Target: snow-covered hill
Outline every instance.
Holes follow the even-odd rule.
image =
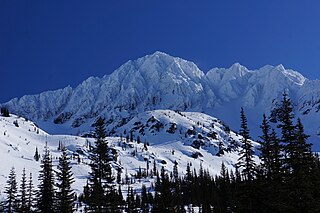
[[[89,131],[93,122],[97,116],[101,115],[116,123],[124,119],[129,120],[141,112],[157,109],[167,109],[185,111],[203,112],[209,115],[216,116],[230,124],[232,129],[238,129],[240,107],[244,107],[247,113],[249,125],[255,137],[259,134],[258,126],[261,122],[263,113],[269,113],[280,99],[283,92],[287,91],[295,106],[295,115],[301,118],[306,128],[306,132],[312,136],[311,141],[316,145],[316,149],[320,149],[318,134],[320,130],[320,81],[307,79],[297,72],[289,69],[285,69],[282,65],[274,66],[267,65],[257,70],[249,70],[245,67],[237,63],[228,68],[213,68],[205,74],[194,63],[159,52],[126,63],[112,73],[101,78],[95,77],[90,77],[74,89],[69,87],[55,91],[46,92],[36,95],[30,95],[14,99],[1,105],[8,107],[11,112],[26,117],[35,121],[43,128],[51,133],[78,134]]]
[[[228,169],[233,169],[235,164],[239,157],[238,153],[241,137],[227,128],[220,120],[201,113],[187,112],[178,112],[167,110],[157,110],[138,114],[138,115],[122,125],[114,126],[113,137],[108,137],[107,140],[112,148],[116,151],[118,159],[114,166],[114,175],[118,167],[122,168],[122,179],[127,175],[130,178],[137,173],[140,167],[143,171],[147,169],[149,164],[149,169],[152,170],[154,161],[158,170],[163,166],[171,173],[175,160],[178,164],[178,167],[180,175],[185,174],[187,163],[191,163],[192,167],[198,170],[201,164],[203,168],[209,171],[212,175],[219,174],[222,161],[224,162]],[[72,169],[75,179],[73,186],[77,193],[81,193],[85,184],[89,169],[88,163],[89,145],[94,143],[94,139],[67,135],[50,135],[39,128],[36,124],[21,117],[13,115],[9,117],[0,116],[0,163],[0,191],[3,192],[8,174],[12,166],[16,169],[18,182],[21,177],[22,169],[26,168],[27,174],[32,173],[33,175],[34,184],[37,185],[38,172],[40,169],[40,162],[34,159],[35,151],[37,147],[41,155],[46,142],[47,143],[52,155],[54,165],[57,165],[58,159],[61,153],[58,149],[59,143],[67,147],[69,155],[72,156]],[[150,186],[154,179],[150,178],[142,180],[143,183]],[[224,148],[224,153],[219,155],[219,145]],[[134,186],[138,188],[142,185],[137,181]],[[253,143],[256,149],[257,143]],[[81,160],[78,164],[78,156]]]

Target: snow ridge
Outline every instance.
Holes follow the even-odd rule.
[[[233,64],[230,68],[216,68],[209,70],[206,74],[202,71],[192,62],[160,52],[156,52],[133,61],[128,61],[112,73],[101,78],[91,77],[75,88],[68,87],[59,90],[41,93],[40,95],[25,96],[21,98],[16,98],[2,105],[8,107],[12,113],[34,120],[43,125],[46,130],[53,133],[79,133],[91,130],[90,126],[97,116],[101,115],[113,120],[129,119],[141,112],[157,109],[168,109],[184,111],[193,111],[204,112],[210,115],[214,115],[229,123],[233,129],[238,129],[238,121],[240,107],[244,107],[248,112],[249,127],[260,123],[262,113],[269,113],[275,102],[279,101],[283,92],[287,90],[296,108],[296,114],[305,124],[320,119],[319,107],[320,97],[320,85],[318,80],[309,80],[296,71],[285,69],[283,65],[273,66],[268,65],[256,70],[249,70],[238,63]],[[306,132],[316,138],[316,134],[320,129],[320,124],[306,126]]]

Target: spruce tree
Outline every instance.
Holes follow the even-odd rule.
[[[35,155],[34,153],[34,158],[37,162],[38,160],[39,162],[40,156],[38,152],[38,148],[36,146]]]
[[[5,117],[10,117],[9,110],[7,108],[3,107],[1,107],[1,115]]]
[[[16,175],[14,167],[12,167],[9,174],[7,182],[7,186],[5,188],[5,192],[7,196],[6,203],[6,212],[11,213],[16,212],[18,208],[17,189]]]
[[[284,93],[280,108],[278,110],[278,119],[280,123],[279,122],[278,127],[279,129],[280,127],[282,136],[281,137],[281,141],[283,145],[284,155],[284,171],[287,175],[291,173],[292,169],[292,158],[294,154],[294,149],[296,138],[295,130],[295,126],[293,123],[294,114],[293,113],[293,107],[291,101],[286,93]]]
[[[240,118],[241,122],[239,134],[242,136],[241,143],[242,141],[241,149],[239,153],[240,156],[236,165],[237,167],[242,168],[242,173],[244,177],[244,182],[242,183],[240,182],[238,193],[238,212],[255,212],[255,196],[254,198],[255,191],[253,181],[255,177],[256,171],[256,165],[253,159],[253,149],[252,151],[253,146],[251,142],[250,137],[249,130],[247,124],[247,119],[244,112],[243,108],[241,108]]]
[[[95,144],[89,157],[91,161],[90,163],[91,171],[89,174],[89,183],[88,185],[89,189],[89,193],[85,193],[89,196],[85,198],[85,199],[89,207],[89,212],[107,212],[112,204],[112,197],[109,195],[113,194],[112,190],[114,190],[112,184],[114,178],[112,172],[111,163],[113,159],[110,155],[110,149],[105,139],[106,135],[105,128],[105,118],[99,117],[95,123],[95,135],[96,139]]]
[[[157,180],[155,194],[155,203],[154,210],[157,212],[167,212],[171,210],[172,210],[172,201],[173,203],[172,196],[172,192],[171,190],[169,177],[167,173],[166,173],[164,168],[162,165],[160,176],[161,177],[157,176]]]
[[[308,174],[310,172],[313,158],[313,155],[311,149],[311,144],[308,143],[307,140],[309,136],[305,134],[303,125],[299,117],[295,128],[296,135],[296,139],[295,150],[293,156],[293,172],[300,173]]]
[[[30,173],[29,178],[27,185],[27,189],[26,198],[27,199],[26,206],[26,213],[28,213],[32,212],[34,205],[34,189],[33,184],[32,173]]]
[[[174,182],[178,182],[179,175],[178,172],[178,162],[176,161],[174,162],[173,171],[173,178]]]
[[[312,183],[312,171],[311,173],[313,156],[311,150],[311,144],[308,144],[306,140],[309,136],[304,133],[304,128],[299,118],[295,130],[296,134],[296,138],[295,143],[293,143],[291,147],[294,150],[290,150],[291,156],[290,160],[292,172],[287,180],[288,190],[288,208],[300,212],[312,212],[311,208],[312,209],[315,203],[314,198],[312,195],[313,186]]]
[[[24,167],[22,174],[20,187],[19,202],[20,200],[19,208],[19,212],[26,212],[28,211],[27,196],[27,181],[25,169]]]
[[[141,209],[142,213],[146,213],[149,212],[148,202],[147,189],[145,185],[143,183],[142,185],[141,200]]]
[[[268,208],[264,207],[269,211],[277,212],[277,210],[282,209],[286,194],[284,192],[284,186],[283,179],[284,181],[283,172],[283,154],[282,147],[280,143],[280,139],[278,138],[276,133],[274,129],[272,129],[269,137],[270,143],[270,158],[272,159],[270,162],[270,171],[269,178],[264,182],[263,187],[263,191],[265,194],[263,201]]]
[[[271,128],[265,114],[264,113],[262,123],[260,127],[262,131],[262,135],[260,137],[261,141],[260,142],[260,147],[259,149],[261,153],[260,152],[260,156],[259,156],[262,162],[262,166],[264,174],[265,174],[267,179],[270,179],[271,173],[271,163],[273,160],[272,156],[271,143],[271,139],[270,132]]]
[[[74,196],[75,194],[71,187],[71,185],[74,181],[73,174],[71,170],[72,167],[70,165],[70,159],[67,155],[67,149],[64,147],[62,150],[62,154],[59,159],[59,163],[57,168],[58,170],[56,174],[57,178],[57,184],[56,182],[57,190],[56,197],[57,199],[56,204],[56,208],[57,212],[64,213],[70,213],[74,211]]]
[[[282,167],[283,159],[282,151],[282,147],[280,143],[280,139],[278,138],[276,133],[274,129],[272,129],[270,136],[270,147],[271,151],[270,155],[270,159],[272,159],[270,162],[270,171],[271,169],[270,179],[275,180],[279,182],[281,182]]]
[[[254,153],[252,149],[253,147],[250,137],[249,130],[247,126],[247,119],[244,112],[243,108],[241,108],[241,112],[240,116],[241,122],[240,130],[239,132],[242,137],[241,141],[242,143],[241,147],[240,156],[238,160],[237,165],[240,169],[241,168],[246,181],[251,182],[253,179],[255,175],[255,169],[256,165],[254,160],[253,159],[253,155]]]
[[[54,175],[52,165],[52,161],[49,149],[46,143],[44,150],[44,153],[42,158],[41,165],[40,164],[41,169],[39,173],[38,197],[37,202],[37,210],[38,212],[47,213],[54,213],[54,199],[55,195],[54,184]]]

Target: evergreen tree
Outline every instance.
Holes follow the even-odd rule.
[[[128,187],[127,198],[127,207],[126,212],[131,213],[133,213],[135,209],[135,203],[136,205],[135,198],[135,194],[132,187]]]
[[[121,182],[121,174],[122,170],[121,167],[118,167],[117,172],[117,176],[116,180],[119,185]]]
[[[240,134],[242,137],[241,141],[242,143],[240,154],[237,164],[238,167],[243,168],[242,172],[243,172],[246,181],[251,182],[253,179],[255,175],[255,166],[256,168],[255,162],[253,159],[253,155],[254,153],[252,149],[253,147],[252,143],[250,140],[249,130],[247,126],[247,119],[244,112],[243,108],[241,108],[241,116],[240,114],[241,123]]]
[[[26,205],[26,213],[28,213],[32,212],[32,210],[34,206],[34,189],[33,184],[32,173],[30,173],[29,179],[27,185],[26,202],[27,200]]]
[[[35,154],[34,155],[34,159],[37,161],[39,161],[40,157],[40,154],[38,153],[38,149],[36,146]]]
[[[156,176],[157,174],[156,160],[154,158],[153,165],[153,176]]]
[[[145,185],[143,183],[142,187],[141,198],[141,209],[142,213],[146,213],[149,212],[148,201],[147,189]]]
[[[7,186],[5,188],[5,193],[7,194],[6,205],[6,212],[10,213],[15,212],[17,211],[18,205],[17,192],[17,188],[16,175],[14,167],[12,167],[12,168],[10,171],[7,182]]]
[[[281,182],[282,166],[283,157],[282,154],[282,147],[280,143],[280,139],[278,138],[276,133],[274,129],[272,129],[270,136],[270,147],[271,151],[270,155],[270,159],[272,159],[270,162],[270,170],[271,174],[270,175],[270,179],[275,180],[279,182]]]
[[[278,138],[274,129],[272,129],[269,137],[270,143],[270,159],[272,159],[270,162],[269,178],[264,181],[265,182],[260,184],[263,192],[265,195],[262,201],[265,204],[264,209],[270,212],[270,211],[275,212],[279,212],[279,209],[283,209],[283,203],[285,203],[286,192],[285,194],[283,179],[284,181],[283,172],[283,154],[282,147],[280,143],[280,139]]]
[[[312,181],[313,181],[311,173],[313,156],[311,150],[311,144],[308,144],[306,140],[309,136],[304,133],[304,128],[299,118],[295,129],[296,135],[296,139],[290,148],[294,150],[289,150],[291,154],[290,159],[290,163],[292,171],[290,175],[287,180],[288,190],[288,208],[298,212],[314,212],[310,209],[312,209],[315,203],[316,203],[312,194]]]
[[[157,212],[165,212],[172,211],[172,202],[173,202],[172,198],[172,194],[170,185],[170,180],[168,175],[165,171],[164,167],[161,168],[161,173],[160,178],[158,175],[157,178],[155,194],[155,199],[154,210]]]
[[[71,189],[71,185],[74,181],[73,174],[71,170],[70,161],[69,157],[67,155],[67,149],[64,147],[62,150],[62,154],[59,159],[59,164],[57,168],[58,170],[56,174],[57,178],[57,182],[56,184],[57,188],[56,199],[57,197],[56,208],[57,212],[64,213],[68,213],[73,212],[74,208],[74,198],[75,192]]]
[[[54,175],[52,165],[52,160],[50,154],[49,148],[48,148],[47,144],[46,144],[43,155],[41,165],[40,164],[41,169],[39,173],[39,179],[38,177],[39,182],[38,189],[39,189],[38,193],[37,206],[37,211],[43,213],[53,213],[54,211],[54,199],[55,195],[54,184]]]
[[[265,174],[267,179],[270,179],[271,173],[271,163],[273,160],[272,156],[271,143],[271,139],[270,132],[271,128],[265,114],[264,113],[262,123],[260,127],[262,131],[262,135],[260,137],[261,141],[260,142],[260,156],[259,156],[262,162],[262,166],[264,174]]]
[[[232,205],[233,204],[229,203],[231,198],[230,195],[230,179],[227,168],[226,167],[223,161],[221,165],[220,176],[216,178],[216,190],[215,188],[217,195],[216,202],[216,207],[218,210],[218,212],[227,212],[228,210]]]
[[[278,127],[279,129],[280,127],[282,136],[281,137],[281,141],[283,145],[284,155],[284,171],[287,175],[291,173],[292,165],[293,162],[291,161],[295,151],[294,152],[295,148],[294,149],[296,138],[295,130],[295,126],[293,123],[294,114],[293,113],[293,107],[291,101],[286,93],[284,93],[280,108],[278,110],[278,119],[280,123],[279,122]]]
[[[118,199],[115,203],[115,205],[118,205],[120,210],[124,208],[122,207],[126,204],[125,203],[122,192],[121,185],[120,183],[118,186],[118,192],[117,197]]]
[[[1,115],[5,117],[10,117],[9,110],[7,108],[3,107],[1,107]]]
[[[28,211],[27,194],[27,181],[25,169],[24,167],[22,174],[20,188],[19,200],[20,202],[19,208],[19,212],[26,212]]]
[[[252,148],[253,146],[250,140],[249,130],[247,126],[247,120],[243,108],[241,108],[240,118],[241,122],[240,130],[240,134],[242,137],[242,143],[240,153],[239,151],[240,156],[236,165],[237,167],[242,168],[242,173],[244,177],[244,182],[242,183],[240,182],[238,194],[238,211],[243,212],[255,212],[255,191],[253,181],[255,177],[256,169],[256,165],[253,159],[253,152]]]
[[[110,155],[110,150],[105,139],[106,135],[105,128],[105,119],[99,117],[95,123],[95,135],[96,139],[95,144],[89,157],[91,161],[90,163],[91,171],[89,174],[89,193],[87,193],[88,197],[85,198],[86,201],[89,207],[89,212],[107,212],[107,210],[112,203],[112,197],[110,197],[113,189],[112,184],[114,178],[112,174],[111,165],[112,159]]]
[[[178,163],[176,160],[174,163],[173,172],[173,176],[174,182],[178,182],[179,175],[178,172]]]
[[[298,118],[296,127],[295,128],[296,136],[296,140],[295,149],[293,153],[293,172],[298,173],[302,173],[306,174],[310,173],[313,157],[312,151],[311,150],[311,146],[312,144],[307,143],[307,139],[309,136],[304,133],[304,128],[300,118]]]

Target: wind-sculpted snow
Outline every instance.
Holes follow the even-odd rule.
[[[308,80],[299,73],[289,69],[285,69],[282,65],[274,66],[268,65],[256,70],[250,70],[236,62],[229,68],[216,68],[209,70],[205,75],[194,63],[159,52],[155,53],[126,63],[112,73],[101,78],[91,77],[75,88],[68,87],[61,90],[46,92],[39,95],[27,96],[16,98],[4,104],[13,113],[23,116],[41,123],[47,122],[44,126],[47,131],[54,131],[60,133],[79,133],[90,130],[90,126],[97,116],[101,115],[112,121],[118,121],[124,118],[129,119],[141,112],[157,109],[166,109],[203,112],[216,116],[230,124],[232,128],[238,129],[240,107],[244,107],[248,114],[249,126],[256,127],[261,123],[262,113],[268,114],[280,99],[284,91],[288,92],[295,107],[295,114],[300,117],[306,125],[306,130],[314,139],[320,128],[319,122],[313,122],[320,120],[319,104],[320,100],[320,85],[318,80]],[[258,134],[258,127],[251,131],[254,135]]]

